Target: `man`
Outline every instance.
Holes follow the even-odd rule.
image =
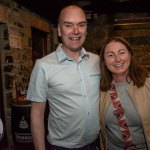
[[[36,150],[45,150],[44,115],[46,101],[48,101],[50,110],[48,120],[48,134],[47,138],[50,145],[50,150],[72,150],[76,149],[85,150],[99,150],[99,139],[98,139],[100,127],[99,126],[99,82],[100,78],[99,63],[99,56],[91,53],[86,52],[82,46],[86,38],[87,32],[87,23],[86,16],[84,12],[80,7],[73,5],[63,8],[60,14],[58,21],[58,34],[62,40],[62,44],[59,44],[55,52],[48,55],[41,59],[37,60],[32,73],[30,81],[27,95],[27,99],[32,101],[31,106],[31,127],[34,145]]]

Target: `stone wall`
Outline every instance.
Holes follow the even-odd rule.
[[[88,24],[88,32],[87,39],[85,43],[85,48],[89,51],[100,54],[100,50],[106,38],[110,36],[121,36],[127,39],[133,47],[135,51],[138,61],[145,66],[150,70],[150,60],[149,62],[150,56],[150,14],[148,13],[118,13],[114,14],[96,14],[96,16],[94,20]]]
[[[22,7],[18,7],[13,1],[6,0],[5,3],[7,5],[0,4],[0,54],[2,82],[2,89],[1,94],[3,95],[3,99],[0,100],[0,104],[4,104],[4,114],[5,118],[4,122],[5,126],[5,133],[7,137],[8,145],[13,145],[11,125],[11,109],[12,103],[16,102],[17,98],[17,91],[19,87],[20,89],[18,90],[25,92],[26,92],[30,76],[31,71],[33,66],[32,57],[32,32],[31,28],[35,28],[40,30],[46,32],[48,36],[46,37],[50,38],[51,32],[52,32],[52,28],[50,22],[47,20]],[[47,39],[48,43],[47,44],[48,51],[50,51],[51,40],[52,39]],[[25,96],[21,97],[20,101],[25,100]]]

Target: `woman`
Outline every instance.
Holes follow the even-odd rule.
[[[135,150],[139,149],[144,150],[150,150],[150,78],[149,73],[147,70],[137,63],[133,50],[130,45],[125,39],[118,37],[114,37],[107,40],[101,51],[101,62],[100,64],[102,76],[101,77],[101,84],[100,115],[101,133],[103,144],[105,150]]]

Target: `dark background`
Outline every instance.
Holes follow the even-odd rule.
[[[50,21],[50,22],[55,23],[57,22],[57,20],[60,9],[67,5],[72,4],[77,4],[81,6],[87,11],[91,11],[95,13],[107,13],[124,12],[149,12],[150,10],[150,0],[14,0],[21,6],[23,6],[31,10],[41,16],[44,17]]]

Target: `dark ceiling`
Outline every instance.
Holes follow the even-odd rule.
[[[27,8],[41,16],[49,20],[50,22],[55,23],[57,22],[57,20],[60,9],[67,5],[72,4],[77,4],[81,5],[84,9],[88,11],[92,11],[95,13],[106,13],[123,12],[150,12],[150,0],[14,0],[21,6],[23,6]]]

